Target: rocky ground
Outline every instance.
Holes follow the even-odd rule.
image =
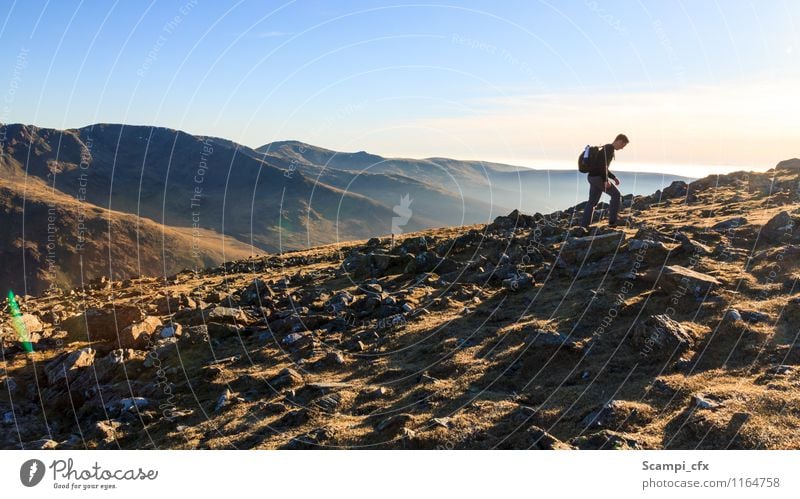
[[[547,215],[510,213],[488,225],[456,227],[327,247],[228,263],[199,273],[188,271],[170,277],[91,282],[82,289],[39,297],[17,297],[23,315],[4,324],[0,378],[0,448],[51,448],[292,449],[319,448],[512,448],[521,449],[800,448],[800,374],[798,257],[800,253],[800,160],[790,160],[765,173],[738,173],[675,184],[648,197],[625,198],[626,226],[609,230],[602,219],[590,232],[575,226],[583,206]],[[29,354],[18,339],[22,323],[33,347]]]

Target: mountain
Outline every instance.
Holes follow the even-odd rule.
[[[467,161],[444,158],[411,159],[401,158],[385,158],[362,151],[354,153],[338,152],[295,141],[281,141],[267,144],[255,149],[265,158],[298,168],[312,175],[316,174],[327,183],[344,188],[357,189],[361,194],[376,196],[375,192],[391,192],[391,196],[397,195],[391,188],[401,176],[453,194],[458,199],[445,205],[459,213],[443,213],[449,223],[440,225],[455,225],[461,216],[465,223],[477,223],[491,220],[498,214],[517,209],[531,213],[552,211],[570,206],[587,197],[588,191],[585,175],[576,170],[540,170],[482,161]],[[692,178],[674,175],[628,172],[617,173],[624,182],[620,188],[627,194],[646,195],[668,186],[676,180],[688,181]],[[386,187],[377,188],[374,182],[363,177],[377,174],[378,182],[388,180]],[[429,203],[437,209],[444,204],[440,201]],[[464,206],[476,208],[466,212],[461,210],[462,200]],[[425,195],[416,195],[412,197],[425,199]],[[438,193],[433,193],[432,199],[436,199]]]
[[[2,169],[10,174],[34,176],[54,185],[55,189],[75,197],[85,193],[86,201],[99,206],[141,216],[165,225],[190,228],[195,225],[224,234],[269,251],[300,247],[311,243],[322,244],[362,236],[393,217],[391,210],[366,198],[319,183],[299,172],[288,175],[281,169],[257,159],[244,147],[224,139],[204,138],[165,128],[100,124],[78,129],[61,131],[21,125],[7,126],[6,157]],[[337,216],[348,220],[347,224],[337,224]]]
[[[796,324],[800,318],[800,196],[800,160],[793,158],[764,173],[740,172],[675,183],[647,196],[625,196],[626,226],[607,229],[603,205],[591,230],[575,226],[584,204],[542,215],[513,211],[485,224],[439,228],[238,260],[197,272],[185,271],[161,279],[144,277],[125,281],[96,281],[75,290],[38,297],[15,297],[22,314],[1,325],[5,368],[0,375],[0,412],[5,430],[0,436],[0,447],[8,449],[274,449],[351,448],[436,449],[798,449],[797,419],[800,349]]]
[[[400,234],[431,228],[489,222],[499,214],[518,208],[530,212],[551,210],[573,204],[586,195],[585,181],[575,172],[534,171],[507,165],[433,158],[422,160],[384,158],[364,152],[341,153],[293,141],[280,142],[253,149],[222,138],[196,136],[168,128],[111,124],[97,124],[77,129],[59,130],[13,123],[4,127],[4,139],[0,145],[0,182],[5,210],[3,225],[15,228],[6,241],[17,241],[3,248],[3,254],[21,266],[6,268],[2,274],[6,287],[38,293],[52,284],[72,285],[104,275],[114,278],[169,274],[200,263],[209,265],[248,254],[273,253],[393,233]],[[32,190],[59,200],[59,220],[67,221],[55,255],[57,276],[44,256],[48,233],[40,228],[47,217],[26,223],[17,224]],[[84,275],[75,263],[74,222],[89,206],[97,217],[92,222],[101,224],[100,212],[111,218],[112,238],[90,238],[92,255],[111,255],[114,264],[98,257],[84,263]],[[635,186],[647,194],[681,177],[625,174],[644,179]],[[140,232],[137,245],[130,246],[134,228]],[[116,236],[115,230],[125,226],[125,235]]]
[[[138,275],[165,276],[187,268],[204,268],[232,258],[246,258],[258,253],[257,249],[239,241],[205,229],[190,230],[163,226],[148,219],[79,202],[74,198],[54,190],[31,178],[24,185],[4,182],[0,187],[0,239],[5,242],[0,248],[0,258],[4,262],[0,275],[6,293],[10,289],[20,294],[42,294],[54,286],[69,289],[104,276],[120,279]]]

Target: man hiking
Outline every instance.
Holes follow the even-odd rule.
[[[619,223],[617,218],[621,200],[620,190],[610,183],[612,179],[617,186],[621,182],[613,173],[608,170],[608,166],[615,156],[615,150],[623,149],[629,141],[625,134],[619,134],[611,144],[606,144],[596,153],[596,157],[589,164],[587,179],[590,185],[589,199],[585,207],[581,223],[582,227],[588,228],[593,218],[594,210],[603,192],[607,193],[611,197],[609,215],[609,226],[614,227]]]

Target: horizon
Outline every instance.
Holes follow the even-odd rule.
[[[575,161],[561,158],[555,159],[527,158],[463,158],[438,155],[423,157],[414,157],[407,155],[388,155],[375,151],[361,149],[347,151],[332,149],[302,140],[289,138],[276,140],[271,143],[290,142],[296,142],[311,146],[330,150],[340,154],[350,154],[358,152],[364,152],[387,159],[429,160],[436,159],[446,159],[467,162],[479,162],[492,163],[526,169],[542,171],[570,171],[575,170]],[[709,175],[722,175],[739,171],[765,172],[776,165],[720,165],[698,164],[676,164],[671,167],[664,163],[615,161],[613,171],[625,173],[643,173],[681,176],[690,179],[699,179]],[[209,137],[232,141],[250,148],[254,150],[270,144],[264,143],[257,145],[246,145],[227,137],[197,134],[163,125],[129,124],[102,121],[100,122],[74,127],[69,127],[59,130],[77,130],[100,125],[116,125],[127,127],[165,128],[178,131],[201,137]],[[5,127],[13,125],[34,126],[40,128],[50,128],[28,123],[0,123],[0,127]],[[779,161],[791,159],[787,157]]]
[[[800,23],[800,4],[755,4],[750,1],[693,3],[689,11],[684,5],[581,2],[562,4],[509,2],[498,5],[476,1],[451,5],[390,4],[374,1],[210,4],[190,0],[177,4],[108,4],[101,2],[13,3],[0,28],[0,38],[7,48],[0,57],[0,93],[4,93],[0,122],[18,122],[62,130],[77,122],[147,123],[198,135],[223,137],[252,148],[289,137],[336,151],[363,150],[386,157],[475,159],[527,167],[544,162],[570,161],[587,144],[604,143],[622,131],[632,140],[613,167],[621,172],[633,165],[649,165],[650,170],[679,175],[767,169],[782,160],[798,156],[800,102],[794,96],[800,80],[800,40],[794,26]]]

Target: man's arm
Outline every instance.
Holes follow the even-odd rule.
[[[604,146],[605,162],[605,166],[606,179],[607,184],[611,178],[618,186],[620,182],[617,177],[609,170],[609,166],[611,162],[615,156],[615,151],[612,144],[608,144]]]

